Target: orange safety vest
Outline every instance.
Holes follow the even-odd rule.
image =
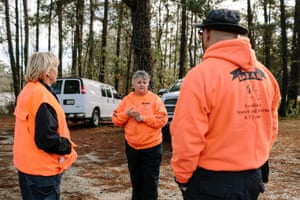
[[[65,113],[57,100],[40,82],[36,81],[34,82],[28,82],[17,98],[17,105],[14,114],[16,118],[14,144],[13,148],[14,158],[14,163],[17,169],[22,172],[28,174],[35,175],[50,176],[59,174],[69,167],[77,158],[77,154],[74,148],[76,145],[71,141],[70,134],[65,118]],[[34,141],[35,133],[35,120],[37,111],[42,103],[48,103],[56,112],[58,123],[58,127],[57,131],[59,135],[68,138],[72,146],[72,150],[70,154],[64,155],[52,154],[48,153],[43,150],[38,148]]]

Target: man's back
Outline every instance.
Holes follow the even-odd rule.
[[[259,193],[264,191],[263,186],[260,167],[268,160],[270,150],[277,136],[278,124],[277,110],[280,98],[279,88],[276,80],[268,69],[258,62],[252,49],[249,40],[238,36],[248,31],[238,24],[240,17],[236,12],[224,9],[211,11],[199,27],[203,29],[201,37],[204,51],[203,61],[187,73],[183,81],[170,129],[173,153],[171,163],[176,180],[183,192],[184,198],[189,199],[236,199],[257,199]]]

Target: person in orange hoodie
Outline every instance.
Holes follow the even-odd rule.
[[[124,127],[126,146],[126,152],[132,187],[132,200],[154,200],[158,198],[158,185],[160,166],[162,159],[162,135],[161,128],[167,123],[168,117],[166,109],[159,96],[148,90],[150,78],[149,74],[142,70],[137,70],[132,77],[132,85],[134,90],[124,97],[117,108],[113,113],[112,120],[115,125],[120,127]]]
[[[60,105],[56,95],[52,92],[50,87],[56,80],[59,61],[55,55],[49,52],[37,52],[32,54],[28,62],[25,76],[26,84],[18,96],[16,107],[14,112],[15,118],[15,130],[13,150],[14,164],[18,171],[19,183],[23,200],[40,200],[44,199],[51,200],[59,200],[60,194],[60,185],[63,173],[66,169],[70,167],[77,157],[77,153],[74,149],[76,145],[72,142],[66,120],[64,110]]]
[[[184,199],[193,200],[239,199],[256,200],[260,193],[264,191],[264,187],[262,179],[261,167],[268,160],[270,151],[277,136],[278,126],[278,115],[277,111],[280,100],[280,92],[278,84],[271,72],[256,59],[248,38],[244,37],[248,30],[239,24],[240,18],[239,12],[227,9],[217,9],[209,12],[204,22],[193,25],[200,29],[198,35],[202,41],[204,55],[201,63],[197,65],[188,72],[183,81],[170,128],[173,154],[171,160],[171,164],[176,180],[182,192]]]

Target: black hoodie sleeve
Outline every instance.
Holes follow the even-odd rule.
[[[35,131],[35,142],[38,147],[39,148],[47,152],[48,153],[52,153],[61,155],[68,154],[71,152],[71,146],[70,142],[67,138],[63,137],[59,137],[61,136],[57,133],[58,123],[56,113],[54,109],[48,104],[46,103],[42,103],[37,112],[35,122],[36,122]]]

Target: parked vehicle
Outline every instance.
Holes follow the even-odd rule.
[[[160,95],[162,95],[161,98],[167,110],[168,116],[168,121],[166,125],[164,126],[162,130],[163,134],[163,140],[166,141],[170,141],[170,137],[169,126],[173,118],[173,116],[175,108],[177,101],[179,95],[180,89],[183,79],[179,79],[169,88],[171,89],[160,89],[158,93]]]
[[[84,120],[89,122],[93,126],[98,126],[101,120],[110,120],[114,110],[118,105],[120,101],[120,97],[114,87],[108,84],[103,83],[88,79],[82,78],[58,78],[55,84],[52,85],[52,89],[56,94],[65,112],[67,120],[74,122],[82,121]]]

